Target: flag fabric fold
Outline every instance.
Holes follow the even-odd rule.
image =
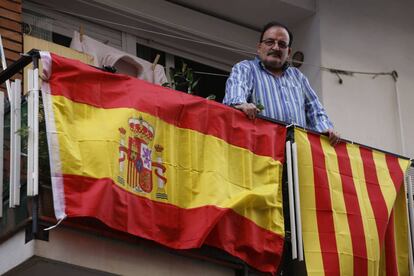
[[[406,202],[404,180],[404,175],[410,164],[409,160],[354,144],[341,143],[334,147],[330,146],[327,137],[318,135],[301,130],[295,128],[295,139],[298,149],[298,159],[303,236],[306,266],[309,275],[409,275],[409,250]]]
[[[70,217],[95,217],[112,228],[130,233],[178,249],[196,248],[205,244],[222,249],[264,272],[277,273],[284,241],[281,183],[286,127],[260,120],[250,121],[238,111],[215,102],[175,91],[122,75],[105,72],[73,60],[42,52],[41,56],[48,81],[43,82],[42,88],[50,156],[55,212],[57,218]]]

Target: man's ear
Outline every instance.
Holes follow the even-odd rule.
[[[288,49],[288,57],[290,58],[291,57],[292,49],[290,46]]]

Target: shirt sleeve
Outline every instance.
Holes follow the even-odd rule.
[[[232,71],[229,78],[227,79],[225,96],[222,102],[227,105],[234,105],[244,103],[246,103],[250,96],[252,88],[252,79],[250,67],[246,62],[241,62],[233,66]]]
[[[326,113],[316,94],[310,85],[308,79],[302,74],[302,82],[303,88],[305,95],[305,109],[307,122],[307,126],[311,129],[320,132],[325,132],[329,129],[333,129],[333,125]]]

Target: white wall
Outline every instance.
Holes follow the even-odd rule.
[[[414,126],[412,122],[414,118],[414,59],[412,53],[414,46],[414,18],[412,14],[414,10],[414,1],[403,0],[395,1],[379,0],[375,1],[339,0],[319,0],[318,14],[320,19],[321,61],[323,66],[361,71],[384,72],[397,71],[399,75],[397,83],[400,97],[403,128],[405,143],[405,155],[414,157]],[[342,77],[344,82],[340,85],[336,76],[323,70],[322,75],[322,95],[324,104],[337,129],[347,138],[379,148],[398,153],[402,153],[395,85],[391,76],[379,76],[374,79],[370,76],[358,75]]]
[[[320,96],[322,88],[321,77],[321,71],[319,67],[321,64],[321,51],[320,28],[320,18],[318,13],[303,20],[292,26],[288,26],[291,30],[293,34],[292,54],[297,51],[300,51],[304,53],[304,64],[299,68],[308,78],[312,86],[316,93]]]
[[[25,231],[21,229],[21,231],[16,233],[16,234],[0,244],[0,275],[2,275],[8,271],[19,265],[27,260],[34,255],[34,242],[33,240],[25,244]]]

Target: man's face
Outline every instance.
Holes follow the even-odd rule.
[[[288,47],[289,41],[289,35],[285,28],[279,27],[270,27],[263,35],[262,41],[257,45],[257,52],[259,57],[267,69],[271,71],[280,71],[288,58],[291,52],[291,48]]]

